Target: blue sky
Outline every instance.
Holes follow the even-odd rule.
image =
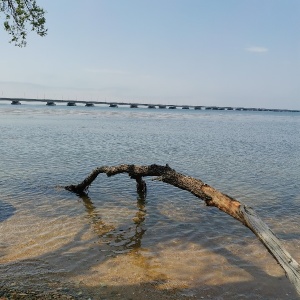
[[[67,99],[175,104],[234,106],[300,109],[300,0],[119,0],[36,0],[47,12],[48,35],[42,38],[33,33],[29,34],[27,48],[19,48],[8,43],[9,37],[2,29],[0,32],[1,49],[0,66],[0,97],[13,97]]]

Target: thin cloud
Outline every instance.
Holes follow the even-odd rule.
[[[269,49],[264,47],[256,46],[251,46],[253,47],[249,47],[245,49],[246,51],[254,53],[265,53],[269,51]]]
[[[112,69],[85,69],[86,72],[93,73],[111,74],[120,75],[126,75],[130,73],[127,72],[122,70]]]

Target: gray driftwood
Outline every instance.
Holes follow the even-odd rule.
[[[156,176],[155,180],[161,181],[190,192],[197,197],[205,201],[206,205],[216,207],[239,221],[245,226],[249,228],[259,239],[272,255],[284,270],[288,278],[300,296],[300,266],[285,249],[280,241],[270,229],[258,216],[252,208],[248,207],[237,200],[227,195],[222,193],[198,179],[180,174],[168,166],[154,165],[145,166],[131,165],[123,165],[114,166],[104,166],[94,169],[80,184],[66,186],[65,189],[80,194],[86,192],[89,187],[99,174],[104,173],[108,176],[111,176],[122,173],[127,173],[131,178],[136,180],[138,193],[146,194],[146,184],[142,178],[148,176]]]

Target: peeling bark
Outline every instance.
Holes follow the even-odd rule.
[[[252,208],[248,207],[237,200],[227,195],[222,193],[198,179],[178,173],[167,165],[163,166],[154,164],[148,166],[128,165],[125,164],[116,166],[104,166],[94,169],[88,177],[86,177],[80,184],[66,186],[65,189],[76,193],[81,194],[87,191],[89,187],[99,174],[104,173],[109,177],[117,174],[126,173],[137,182],[137,192],[145,196],[146,190],[146,182],[141,178],[149,176],[156,176],[155,180],[161,181],[190,192],[197,197],[205,201],[207,206],[213,206],[233,217],[251,230],[259,239],[285,271],[288,278],[300,296],[300,266],[284,248],[281,242],[269,228],[257,215]]]

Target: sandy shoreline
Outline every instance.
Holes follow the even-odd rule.
[[[118,287],[104,287],[96,289],[79,289],[59,288],[55,290],[46,290],[46,291],[31,289],[20,289],[17,287],[0,287],[0,300],[52,300],[56,299],[63,300],[110,300],[117,299],[136,300],[147,299],[151,300],[158,299],[166,299],[170,300],[183,299],[189,300],[198,298],[194,296],[189,297],[189,295],[180,295],[179,291],[175,289],[165,290],[157,290],[154,285],[145,284],[140,286]],[[215,299],[215,297],[204,292],[205,296],[201,296],[201,299]]]
[[[1,287],[0,290],[0,300],[12,300],[10,299],[17,300],[29,300],[42,299],[49,300],[54,299],[69,300],[73,300],[78,299],[72,295],[62,294],[58,292],[44,292],[31,290],[27,290],[21,291],[16,289]]]

